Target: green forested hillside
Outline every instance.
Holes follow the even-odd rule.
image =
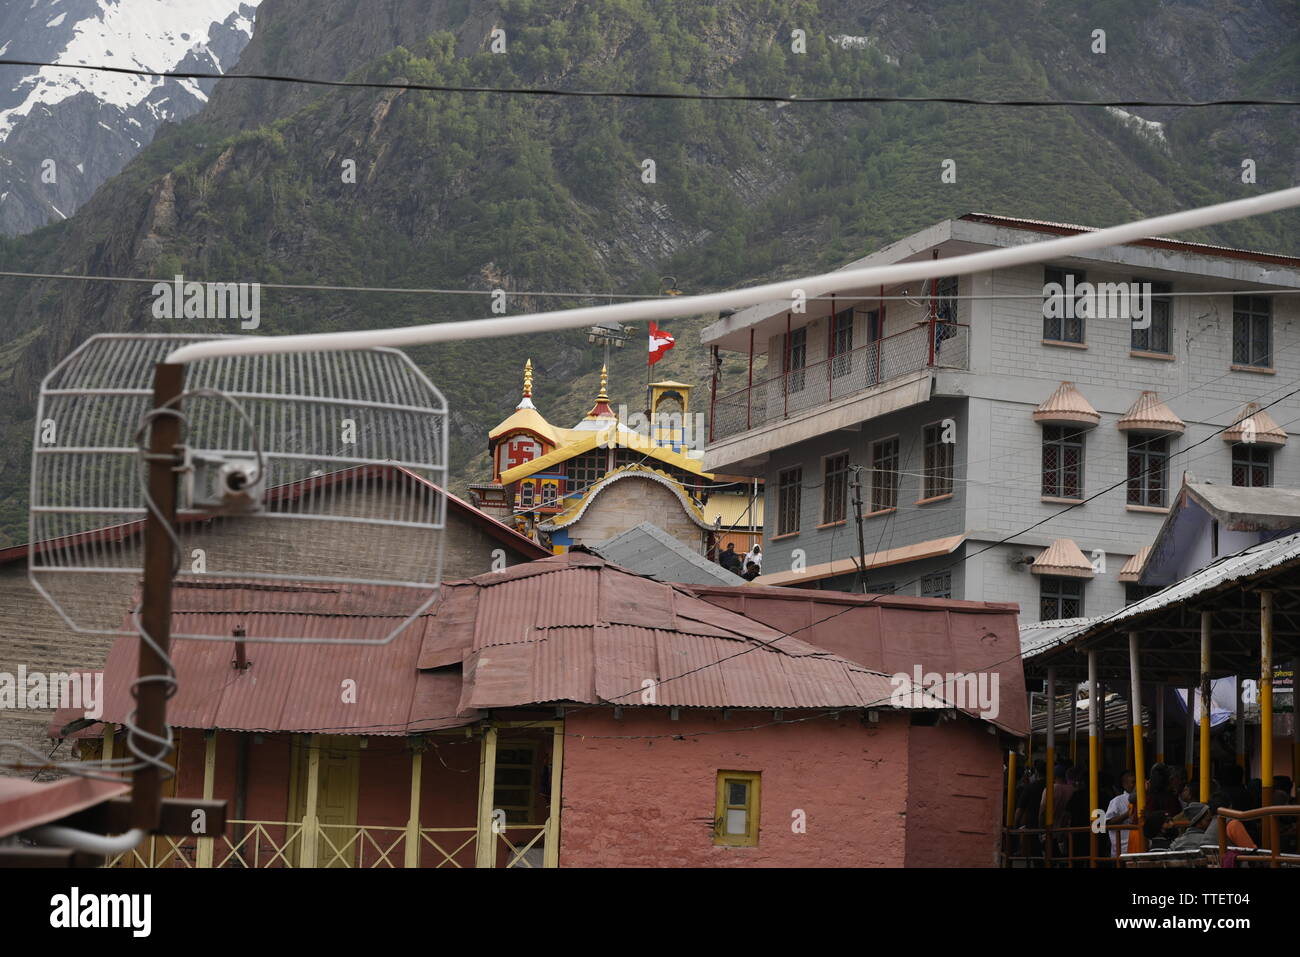
[[[207,111],[169,128],[70,221],[0,245],[2,267],[44,272],[348,285],[632,293],[656,292],[667,274],[690,293],[840,264],[942,218],[980,211],[1098,225],[1291,185],[1296,169],[1297,111],[1264,108],[1136,111],[1165,124],[1162,142],[1101,109],[833,105],[585,99],[306,88],[223,80]],[[1295,8],[1273,3],[1173,2],[1140,19],[1120,2],[969,2],[592,0],[433,3],[265,0],[244,62],[267,71],[460,85],[804,94],[1183,97],[1296,94]],[[21,540],[32,398],[48,366],[94,331],[238,330],[151,318],[147,286],[0,279],[0,428],[11,452],[0,465],[0,544]],[[514,406],[524,357],[537,366],[538,405],[558,425],[579,418],[593,397],[601,357],[579,331],[526,340],[464,343],[414,351],[453,408],[454,465],[460,482],[481,478],[487,430]],[[263,290],[261,334],[397,325],[489,315],[487,296],[430,296]],[[1299,218],[1287,214],[1188,237],[1296,253]],[[706,385],[696,319],[669,323],[680,344],[655,372]],[[611,379],[616,401],[635,402],[645,375],[640,340],[617,356]],[[591,302],[511,295],[511,312]],[[492,27],[506,29],[507,54],[487,52]],[[1256,159],[1259,183],[1240,183],[1241,159]],[[1107,29],[1105,57],[1089,52],[1090,32]],[[790,31],[807,30],[807,53],[791,53]],[[957,183],[940,183],[942,160],[957,162]],[[657,183],[641,182],[644,159],[655,161]],[[356,160],[356,183],[342,181],[346,159]]]

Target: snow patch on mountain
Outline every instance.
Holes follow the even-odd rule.
[[[240,9],[256,7],[260,0],[97,0],[93,14],[64,25],[65,13],[60,13],[45,24],[49,28],[72,29],[67,43],[52,60],[60,63],[171,70],[192,54],[207,55],[217,72],[222,69],[218,57],[205,49],[212,30],[233,16],[235,29],[250,37],[254,21]],[[40,105],[52,105],[86,91],[102,103],[126,110],[138,105],[166,81],[159,78],[85,70],[61,70],[49,68],[24,76],[17,86],[27,94],[17,105],[0,112],[0,143],[12,130],[16,121]],[[208,98],[195,80],[175,81],[202,103]]]

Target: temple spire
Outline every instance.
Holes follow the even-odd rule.
[[[531,399],[533,386],[533,376],[531,358],[526,360],[524,371],[523,397]]]
[[[596,401],[608,401],[609,397],[607,393],[608,385],[608,380],[607,367],[602,365],[600,384],[600,390]]]

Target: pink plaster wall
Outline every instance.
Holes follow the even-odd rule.
[[[906,826],[906,867],[994,867],[1002,810],[1002,755],[997,737],[986,732],[987,726],[965,719],[933,726],[911,726],[908,747],[909,787]]]
[[[683,710],[679,721],[671,721],[666,709],[626,710],[621,721],[605,708],[571,714],[566,720],[560,864],[565,867],[682,866],[902,866],[905,858],[905,812],[908,793],[908,718],[883,713],[878,724],[864,725],[856,715],[780,725],[734,734],[714,734],[680,740],[665,738],[626,740],[595,737],[601,735],[658,735],[731,729],[772,721],[772,712],[733,712],[727,722],[716,712],[695,713]],[[760,838],[756,848],[717,847],[711,842],[718,770],[761,771]],[[792,811],[806,812],[807,833],[792,833]]]

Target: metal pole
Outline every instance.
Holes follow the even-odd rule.
[[[751,326],[749,340],[748,373],[746,396],[747,414],[746,428],[749,429],[751,425],[752,413],[752,403],[754,340],[755,331]]]
[[[1201,611],[1200,669],[1200,689],[1201,703],[1199,759],[1200,771],[1197,799],[1203,803],[1208,803],[1210,790],[1211,772],[1210,748],[1211,686],[1210,674],[1212,621],[1211,611]]]
[[[1141,685],[1140,654],[1137,631],[1129,631],[1129,658],[1130,668],[1132,717],[1136,812],[1130,823],[1142,824],[1146,803],[1145,778],[1143,771],[1145,762],[1141,702]],[[1136,851],[1135,842],[1130,838],[1129,848]],[[1145,848],[1144,842],[1141,847]]]
[[[168,674],[167,661],[170,645],[172,585],[176,556],[172,538],[177,500],[176,450],[181,440],[181,423],[176,415],[158,415],[149,425],[148,491],[159,514],[146,508],[144,532],[144,558],[140,624],[158,650],[142,640],[139,647],[138,677],[148,679]],[[150,763],[133,773],[132,825],[152,832],[161,824],[162,768]],[[136,725],[143,734],[166,737],[166,719],[167,685],[160,680],[145,680],[136,690]],[[167,407],[179,410],[179,397],[183,391],[184,365],[160,363],[155,366],[153,409]],[[148,738],[138,738],[135,746],[161,761],[166,757],[166,745],[154,745]]]
[[[833,373],[835,350],[836,321],[837,321],[834,292],[830,299],[830,316],[828,322],[827,372],[828,384],[828,402],[833,396]]]
[[[1047,711],[1045,758],[1047,772],[1046,791],[1046,813],[1044,825],[1048,830],[1047,841],[1051,839],[1050,830],[1054,823],[1055,744],[1056,676],[1055,668],[1049,666],[1047,673],[1047,685],[1046,689]]]
[[[1089,699],[1088,719],[1089,743],[1089,809],[1096,809],[1099,803],[1099,759],[1100,755],[1098,686],[1097,673],[1097,654],[1094,648],[1087,651]],[[1089,835],[1090,867],[1097,867],[1097,833],[1090,829]]]
[[[861,467],[855,467],[854,489],[855,493],[854,504],[859,550],[859,587],[864,594],[866,591],[866,576],[865,553],[861,490]]]
[[[1184,751],[1184,780],[1190,783],[1194,776],[1195,770],[1195,710],[1196,688],[1190,685],[1186,688],[1186,709]]]
[[[1242,690],[1243,683],[1241,675],[1237,675],[1234,679],[1235,691],[1235,716],[1236,762],[1244,771],[1246,767],[1246,729],[1244,720]]]
[[[1260,754],[1261,806],[1273,804],[1273,631],[1273,591],[1264,589],[1260,593],[1260,621],[1261,633],[1259,698],[1260,706],[1261,736]],[[1265,818],[1265,837],[1271,850],[1277,852],[1276,829],[1276,818]]]
[[[1166,687],[1163,683],[1159,683],[1155,686],[1156,700],[1156,763],[1165,763],[1165,709]],[[1140,776],[1145,772],[1143,768],[1135,768],[1136,773]]]

